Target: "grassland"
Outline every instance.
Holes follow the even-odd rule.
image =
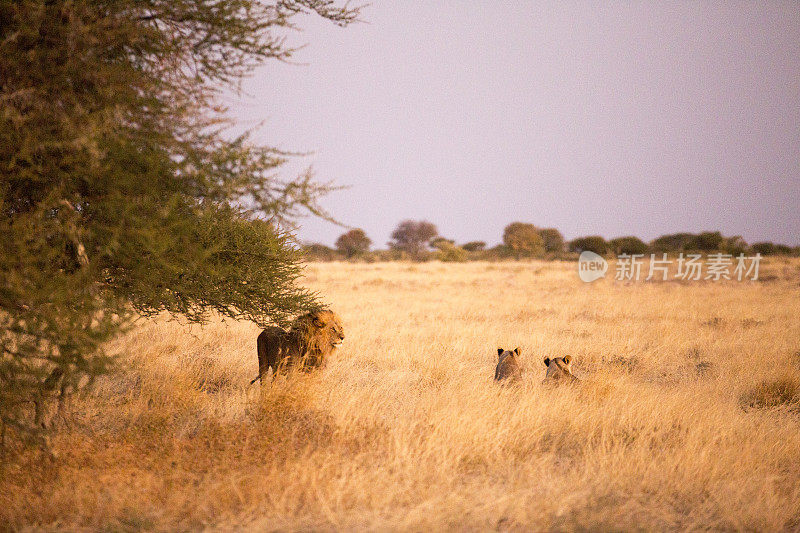
[[[35,451],[6,453],[0,481],[0,529],[181,530],[203,528],[273,530],[508,530],[655,529],[798,530],[800,521],[800,261],[776,260],[763,267],[759,282],[579,282],[574,263],[362,264],[309,264],[306,281],[342,316],[347,339],[324,371],[260,387],[247,385],[257,370],[254,324],[216,320],[201,328],[166,319],[144,320],[108,348],[119,356],[119,370],[70,403],[71,416],[52,440],[54,461]],[[525,375],[520,386],[498,387],[492,380],[497,347],[521,347]],[[543,356],[571,354],[581,385],[559,387],[543,386]]]

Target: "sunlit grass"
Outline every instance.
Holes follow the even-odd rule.
[[[363,264],[310,264],[306,279],[342,317],[347,339],[324,371],[260,387],[247,385],[257,372],[254,325],[228,321],[190,327],[164,318],[143,322],[109,348],[120,356],[119,372],[97,384],[90,396],[71,401],[72,422],[51,441],[57,459],[44,461],[39,453],[10,454],[0,484],[0,523],[14,528],[193,529],[197,528],[426,530],[433,529],[729,529],[790,530],[800,528],[800,275],[799,262],[777,260],[763,266],[765,282],[579,282],[573,263]],[[520,385],[500,388],[492,380],[498,347],[520,347],[524,374]],[[561,387],[543,386],[544,357],[571,354],[581,385]]]

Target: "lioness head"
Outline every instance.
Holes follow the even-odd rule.
[[[513,350],[505,350],[502,348],[497,348],[498,360],[495,373],[495,380],[499,381],[507,379],[510,381],[515,381],[520,378],[522,372],[517,359],[520,352],[519,347]]]
[[[554,381],[580,381],[572,373],[571,365],[572,359],[569,355],[566,356],[553,358],[545,357],[544,363],[547,368],[545,377],[545,381],[553,380]]]

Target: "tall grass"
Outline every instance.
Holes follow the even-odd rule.
[[[345,343],[322,372],[278,380],[262,388],[247,385],[257,372],[254,324],[218,321],[201,328],[162,318],[144,321],[110,347],[119,357],[119,372],[99,382],[89,395],[71,400],[71,416],[52,441],[55,459],[11,449],[0,472],[0,523],[12,528],[150,530],[211,528],[272,530],[589,529],[726,529],[793,530],[800,528],[800,320],[800,262],[786,260],[765,265],[768,282],[619,283],[608,279],[588,285],[579,281],[573,264],[540,262],[492,264],[310,264],[306,279],[344,319]],[[525,374],[519,386],[497,387],[492,380],[498,346],[520,349]],[[542,385],[545,356],[572,355],[579,386]]]

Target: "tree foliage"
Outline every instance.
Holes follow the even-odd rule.
[[[461,246],[463,249],[469,252],[478,252],[483,251],[486,247],[486,242],[482,241],[470,241]]]
[[[728,240],[718,231],[713,232],[702,232],[698,234],[686,233],[667,234],[656,239],[651,242],[651,246],[654,251],[661,252],[681,252],[690,251],[709,252],[722,251],[730,249],[739,250],[746,248],[746,244],[741,237],[732,237]]]
[[[724,240],[721,232],[717,231],[715,232],[702,232],[693,238],[689,245],[690,249],[700,251],[711,252],[721,250]]]
[[[589,236],[585,237],[579,237],[569,242],[569,251],[580,253],[584,251],[591,251],[599,255],[605,255],[608,249],[608,245],[604,238],[600,236]]]
[[[467,260],[468,256],[468,252],[462,247],[456,245],[452,242],[445,240],[445,242],[441,242],[437,247],[436,258],[437,259],[443,262],[463,262]]]
[[[634,236],[627,236],[613,239],[608,242],[608,247],[614,254],[627,254],[631,255],[636,254],[647,254],[649,251],[649,246],[640,239]]]
[[[368,251],[372,242],[362,229],[352,229],[340,236],[335,243],[337,249],[348,258],[351,258],[364,253]]]
[[[750,248],[748,244],[743,237],[738,235],[725,238],[722,247],[725,252],[729,254],[737,256],[748,252]]]
[[[393,249],[399,250],[408,254],[413,258],[418,259],[426,250],[431,240],[438,236],[438,230],[435,225],[427,221],[406,220],[399,223],[391,235],[391,240],[388,245]]]
[[[450,239],[440,236],[430,239],[429,246],[435,249],[440,250],[447,247],[456,245],[454,239]]]
[[[335,249],[320,243],[309,243],[302,246],[302,252],[306,260],[313,261],[332,261],[341,259],[341,255]]]
[[[96,376],[109,363],[102,351],[103,343],[118,333],[132,313],[151,315],[165,311],[198,323],[214,311],[229,317],[283,323],[299,311],[317,306],[314,296],[296,285],[299,254],[285,230],[287,223],[303,213],[324,214],[315,201],[331,187],[315,182],[310,172],[285,181],[274,174],[288,154],[250,143],[247,134],[231,140],[218,96],[266,59],[287,60],[294,51],[284,40],[296,14],[314,12],[342,26],[354,20],[358,12],[323,0],[283,0],[272,4],[248,0],[110,0],[25,0],[0,3],[0,336],[0,422],[20,434],[36,428],[29,422],[30,406],[56,387],[76,386],[82,376]]]
[[[542,238],[545,251],[551,253],[560,253],[564,251],[565,243],[563,236],[559,230],[555,228],[544,228],[538,231]]]
[[[510,249],[517,258],[535,256],[543,254],[545,249],[543,240],[537,228],[532,224],[519,222],[515,222],[508,225],[505,229],[503,235],[503,241],[506,247]]]
[[[774,255],[778,253],[778,247],[773,242],[765,241],[761,241],[753,244],[751,248],[754,253],[758,253],[764,256],[770,255]]]
[[[695,235],[688,233],[677,233],[675,234],[671,234],[663,235],[653,240],[650,244],[653,250],[659,252],[672,252],[689,250],[693,241],[694,241]]]

